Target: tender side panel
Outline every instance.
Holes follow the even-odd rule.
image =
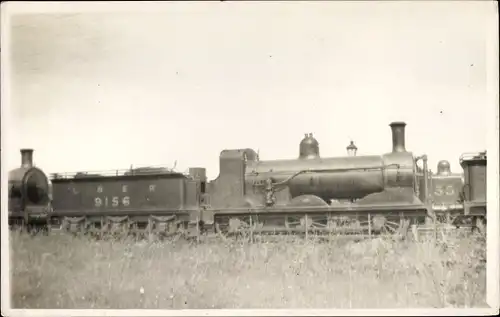
[[[116,179],[112,178],[69,180],[53,182],[53,195],[54,197],[53,206],[55,210],[101,210],[134,209],[179,209],[184,207],[185,196],[185,185],[186,180],[183,178],[170,178],[133,177],[124,179]]]
[[[463,185],[461,175],[454,175],[452,176],[433,176],[431,183],[430,194],[432,201],[436,204],[449,205],[456,204],[459,200]]]
[[[475,162],[469,165],[468,169],[469,177],[469,197],[471,201],[487,201],[486,194],[487,173],[486,164],[483,162]]]
[[[463,169],[464,169],[465,183],[464,189],[465,199],[466,202],[479,202],[486,203],[486,193],[487,171],[487,167],[486,152],[483,152],[471,157],[469,153],[465,154],[461,157],[460,163]]]

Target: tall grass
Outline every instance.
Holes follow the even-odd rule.
[[[357,243],[334,240],[329,243],[320,243],[313,239],[285,239],[275,242],[250,242],[233,240],[195,244],[179,241],[175,243],[163,242],[137,242],[129,240],[98,241],[83,237],[57,236],[32,237],[14,232],[11,236],[12,304],[14,308],[150,308],[173,309],[246,308],[374,308],[485,307],[485,240],[482,236],[460,237],[449,234],[438,246],[431,241],[415,242],[398,242],[379,239]]]

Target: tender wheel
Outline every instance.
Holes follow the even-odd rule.
[[[486,227],[487,229],[486,223],[486,219],[482,217],[476,217],[475,222],[475,226],[474,226],[477,231],[481,234],[486,234]]]

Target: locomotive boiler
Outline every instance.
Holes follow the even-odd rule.
[[[49,186],[49,182],[47,177],[43,171],[33,165],[33,149],[21,149],[21,166],[10,171],[8,175],[8,184],[9,188],[8,197],[9,224],[15,226],[30,223],[45,222],[46,217],[50,209]]]
[[[294,160],[254,161],[247,165],[246,172],[246,178],[249,185],[270,179],[278,183],[287,183],[292,199],[301,195],[314,195],[322,199],[327,203],[333,200],[358,200],[370,194],[381,192],[388,188],[408,188],[413,189],[414,175],[414,160],[412,154],[405,151],[404,140],[404,123],[393,123],[394,145],[392,152],[382,155],[324,158],[320,157],[318,143],[311,134],[307,135],[300,144],[300,151],[299,158]]]

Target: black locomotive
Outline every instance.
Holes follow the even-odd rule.
[[[9,224],[12,226],[19,226],[43,224],[46,223],[47,216],[51,210],[51,200],[49,196],[49,182],[45,173],[40,169],[33,166],[33,150],[29,149],[21,149],[21,166],[9,172],[8,177],[8,198]]]

